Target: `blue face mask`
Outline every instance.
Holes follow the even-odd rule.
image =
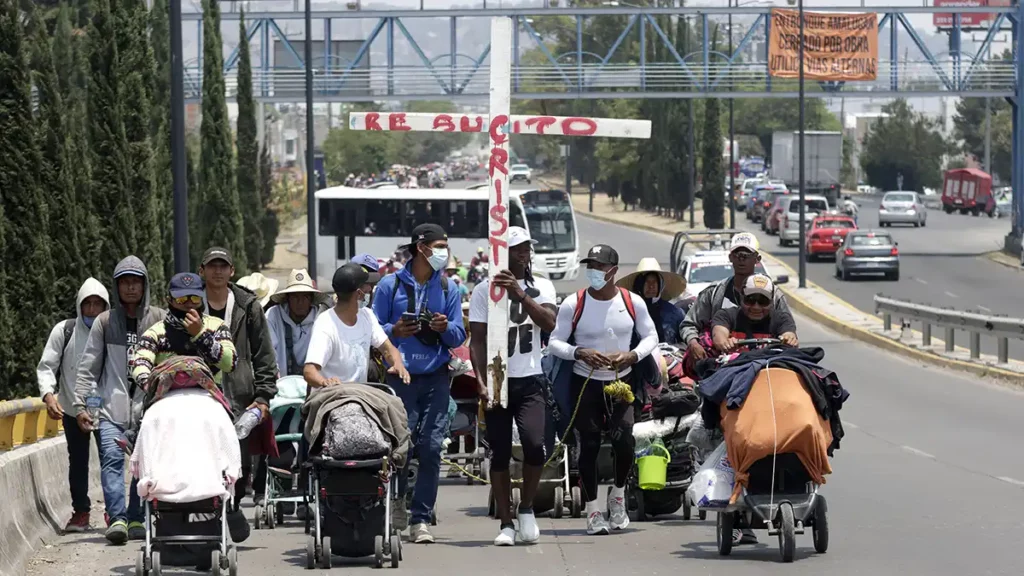
[[[605,278],[606,272],[595,269],[586,269],[586,275],[591,287],[595,290],[601,290],[607,283],[607,279]]]
[[[432,248],[432,255],[428,257],[428,261],[434,271],[442,270],[448,262],[449,256],[447,248]]]
[[[92,326],[95,319],[95,317],[83,317],[82,319],[84,324],[89,328],[91,329]]]

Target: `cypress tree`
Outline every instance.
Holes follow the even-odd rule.
[[[239,49],[237,105],[238,109],[236,144],[237,150],[237,184],[244,225],[244,243],[246,250],[246,258],[252,271],[260,269],[263,242],[261,229],[265,208],[261,202],[259,186],[259,159],[260,151],[257,139],[257,105],[253,96],[250,52],[243,11],[240,18],[239,29],[240,36]]]
[[[3,227],[6,235],[3,257],[6,268],[6,278],[3,286],[10,309],[7,313],[9,340],[5,349],[9,356],[0,360],[8,369],[10,389],[17,393],[33,388],[36,364],[39,352],[39,337],[48,334],[52,327],[54,278],[49,246],[47,209],[39,185],[38,171],[42,162],[32,111],[30,72],[17,0],[0,0],[0,203],[8,219]]]
[[[269,148],[264,143],[260,155],[259,169],[260,179],[260,205],[263,210],[261,228],[263,233],[261,247],[260,264],[263,268],[273,261],[277,238],[279,231],[279,222],[277,214],[273,208],[273,180],[272,163]]]
[[[702,135],[701,149],[702,155],[701,162],[703,213],[704,226],[708,229],[721,229],[725,227],[724,216],[725,197],[722,134],[720,118],[720,99],[706,99],[704,109],[704,127]]]
[[[71,176],[71,140],[67,137],[68,123],[64,116],[65,110],[61,95],[49,37],[45,28],[36,17],[34,21],[32,64],[38,96],[39,139],[42,156],[40,176],[41,189],[48,200],[49,216],[49,231],[53,268],[60,273],[55,277],[54,292],[61,317],[74,317],[77,292],[81,282],[87,277],[79,231],[81,220],[74,182]]]
[[[11,331],[10,312],[7,301],[6,290],[0,290],[0,400],[15,398],[10,382],[10,373],[13,365],[10,345]],[[9,226],[4,213],[3,203],[0,201],[0,254],[6,253],[6,234]],[[8,286],[8,279],[5,260],[0,257],[0,285]],[[1,7],[8,0],[0,0]],[[0,135],[0,142],[4,137]]]
[[[168,278],[174,274],[173,247],[174,238],[172,197],[173,191],[173,180],[170,141],[170,83],[169,8],[167,0],[154,0],[150,14],[151,42],[155,64],[152,87],[151,134],[153,138],[154,170],[154,177],[153,189],[157,205],[157,229],[153,232],[160,235],[165,274]]]
[[[165,285],[164,276],[162,224],[157,222],[157,200],[153,190],[153,157],[150,139],[151,127],[150,101],[154,71],[153,57],[148,42],[148,13],[142,0],[121,0],[116,3],[115,20],[117,33],[118,63],[117,69],[121,99],[126,105],[122,107],[122,118],[126,138],[125,161],[127,191],[131,194],[136,229],[135,242],[130,251],[141,257],[148,267],[151,285],[159,287]]]
[[[232,252],[236,269],[241,273],[247,270],[243,223],[238,193],[235,183],[234,159],[232,138],[226,103],[223,69],[222,38],[220,31],[220,14],[217,0],[204,0],[203,39],[203,63],[201,145],[200,174],[202,224],[198,240],[202,250],[213,245],[223,246]]]

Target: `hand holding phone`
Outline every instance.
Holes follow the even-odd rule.
[[[411,336],[419,331],[420,325],[418,318],[414,313],[403,313],[398,323],[393,326],[392,335],[398,338],[405,338]]]

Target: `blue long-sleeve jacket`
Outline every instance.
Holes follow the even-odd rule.
[[[457,348],[464,343],[467,335],[463,322],[460,291],[455,284],[450,282],[446,299],[441,282],[442,272],[435,272],[425,285],[418,285],[412,274],[409,266],[393,274],[386,276],[377,286],[373,301],[373,310],[388,337],[398,349],[410,374],[430,374],[444,367],[451,359],[450,348]],[[393,336],[393,327],[408,310],[407,290],[398,283],[409,285],[417,301],[414,309],[424,308],[431,313],[443,313],[448,319],[447,329],[439,334],[440,343],[436,346],[427,346],[414,336],[399,339]]]

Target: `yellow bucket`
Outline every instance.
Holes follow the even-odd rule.
[[[651,446],[652,451],[662,452],[665,456],[654,454],[648,455],[637,459],[638,474],[638,482],[641,489],[650,491],[663,490],[666,484],[667,472],[667,467],[670,461],[670,454],[664,446],[657,444]]]

